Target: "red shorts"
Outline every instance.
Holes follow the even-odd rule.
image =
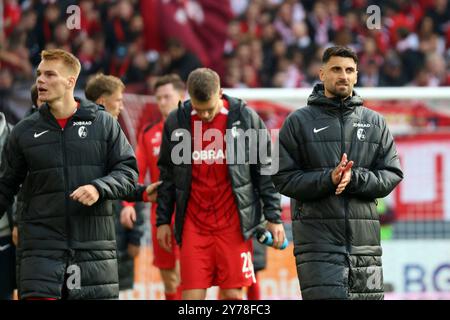
[[[244,241],[242,234],[239,230],[225,233],[211,234],[201,234],[191,229],[185,230],[183,232],[183,238],[180,250],[180,266],[181,286],[183,290],[196,289],[204,289],[214,286],[218,286],[223,289],[231,289],[251,286],[256,281],[253,268],[252,257],[253,248],[251,239]]]
[[[179,260],[180,256],[179,246],[177,245],[173,231],[172,234],[172,252],[168,252],[162,248],[159,244],[157,240],[157,227],[154,225],[152,225],[152,232],[153,254],[154,255],[153,264],[154,266],[160,269],[175,269],[176,261]]]

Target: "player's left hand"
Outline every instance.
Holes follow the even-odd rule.
[[[273,243],[274,241],[273,247],[277,249],[280,249],[284,241],[285,237],[285,232],[284,227],[282,223],[279,224],[275,223],[267,222],[266,229],[271,232],[273,237]]]
[[[336,195],[340,195],[345,189],[348,184],[349,184],[351,180],[352,170],[354,163],[353,161],[349,161],[345,168],[346,169],[342,172],[342,176],[338,186],[337,187],[335,193]]]
[[[95,187],[96,186],[90,185],[85,185],[78,188],[70,194],[70,198],[71,198],[75,201],[77,201],[87,206],[91,206],[97,202],[99,198],[99,193]]]
[[[120,222],[123,227],[129,229],[133,229],[135,221],[136,221],[136,212],[134,207],[132,206],[126,206],[121,210],[120,217]]]

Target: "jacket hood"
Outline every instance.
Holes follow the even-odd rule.
[[[79,109],[76,112],[73,117],[74,119],[83,120],[93,120],[97,117],[96,116],[97,111],[106,109],[102,106],[97,104],[89,100],[76,97],[75,98],[75,99],[80,105]],[[49,107],[47,103],[45,103],[39,108],[39,112],[47,116],[50,116],[50,112]]]
[[[312,94],[308,98],[308,105],[313,105],[321,107],[337,108],[341,108],[341,100],[338,98],[329,98],[325,96],[324,89],[324,85],[322,83],[314,85]],[[353,90],[352,95],[343,101],[344,108],[354,109],[352,108],[363,106],[363,101],[361,97]]]

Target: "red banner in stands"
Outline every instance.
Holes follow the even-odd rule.
[[[141,1],[141,6],[146,32],[145,36],[147,49],[152,49],[160,51],[166,46],[162,39],[178,38],[187,49],[197,55],[204,66],[213,67],[220,74],[222,74],[223,68],[223,54],[224,44],[226,39],[229,20],[233,17],[228,1],[204,0],[191,1],[169,0],[149,0],[147,1]]]
[[[394,208],[397,220],[450,220],[450,133],[427,133],[396,137],[396,142],[404,173],[404,179],[394,192]]]

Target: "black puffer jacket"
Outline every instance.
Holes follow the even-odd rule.
[[[157,212],[157,225],[170,224],[173,211],[176,203],[175,230],[176,241],[181,244],[184,219],[190,193],[192,174],[192,165],[187,163],[174,164],[171,159],[171,154],[174,147],[179,142],[169,140],[175,130],[185,129],[187,133],[191,133],[191,113],[192,109],[190,99],[182,104],[170,114],[165,123],[163,133],[160,157],[158,163],[162,184],[158,187]],[[250,238],[256,227],[261,224],[261,213],[269,222],[282,223],[281,216],[280,195],[275,189],[269,175],[262,175],[261,170],[270,166],[270,159],[265,159],[264,164],[258,159],[257,164],[251,164],[247,161],[243,164],[228,164],[231,182],[239,213],[242,233],[245,239]],[[266,129],[264,123],[254,111],[246,107],[245,103],[241,100],[223,95],[229,102],[229,110],[227,122],[227,129],[238,130],[257,129]],[[234,148],[226,147],[227,159],[237,159],[238,146]],[[250,149],[248,142],[245,147],[245,155],[248,160]],[[266,140],[268,149],[270,152],[270,137]],[[192,155],[188,155],[189,162]],[[228,154],[234,150],[234,154]],[[258,137],[256,143],[260,141]]]
[[[39,111],[20,122],[13,130],[5,151],[0,174],[0,211],[11,203],[26,175],[27,177],[26,192],[23,197],[24,206],[19,212],[18,220],[20,256],[18,263],[19,294],[20,298],[35,297],[49,297],[60,298],[66,270],[68,266],[75,265],[79,267],[81,277],[81,289],[68,290],[68,299],[105,299],[118,297],[118,280],[114,221],[110,199],[123,198],[136,192],[137,167],[134,153],[119,125],[103,108],[87,100],[81,100],[79,108],[62,131],[46,104]],[[99,192],[100,197],[97,203],[89,207],[70,199],[69,195],[78,187],[87,184],[93,184]]]
[[[2,154],[10,134],[10,127],[6,120],[4,114],[0,112],[0,155]],[[6,213],[3,217],[0,217],[0,237],[11,236],[12,222],[12,213],[9,207]],[[2,161],[0,158],[0,168]]]
[[[304,299],[349,298],[383,298],[379,217],[377,213],[375,199],[388,195],[402,179],[403,175],[393,139],[381,115],[364,107],[360,96],[355,95],[343,101],[325,98],[323,85],[316,85],[306,107],[293,112],[286,120],[280,132],[280,171],[272,178],[279,192],[292,198],[292,215],[295,252],[302,295]],[[331,173],[340,161],[343,153],[347,153],[348,159],[354,161],[351,180],[342,195],[335,196],[336,186],[332,183]]]

